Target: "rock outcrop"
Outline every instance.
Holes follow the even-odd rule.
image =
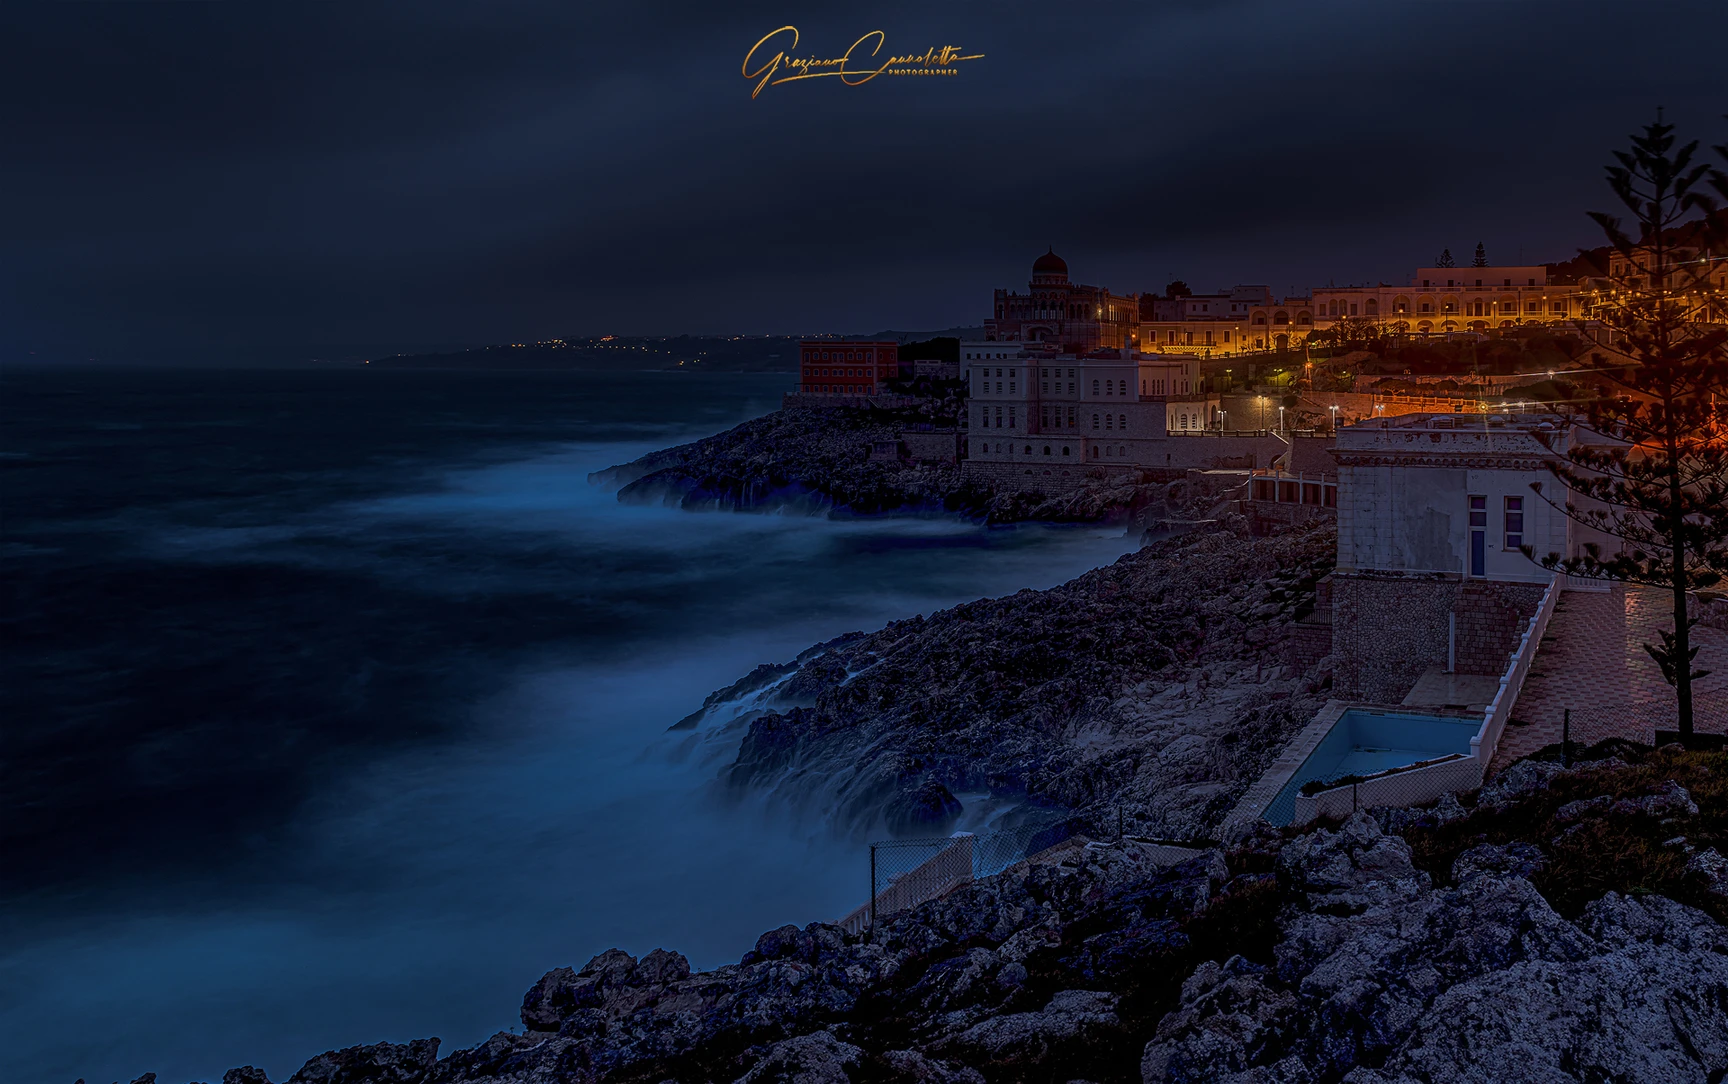
[[[590,481],[619,487],[619,500],[668,502],[684,508],[750,510],[781,508],[840,511],[852,514],[948,512],[999,523],[1026,521],[1067,522],[1123,521],[1190,514],[1207,500],[1203,493],[1170,507],[1165,485],[1145,482],[1139,477],[1107,477],[1102,471],[1071,491],[1053,495],[1020,491],[965,478],[956,464],[918,464],[871,456],[877,444],[897,445],[903,427],[933,422],[952,426],[962,409],[957,402],[934,402],[923,411],[785,408],[699,441],[659,451],[591,475]]]
[[[769,791],[815,815],[836,816],[854,830],[938,830],[960,811],[964,795],[986,793],[1156,835],[1190,837],[1208,832],[1324,700],[1328,671],[1286,657],[1293,621],[1313,608],[1317,580],[1332,568],[1334,535],[1324,524],[1258,539],[1227,528],[1164,540],[1053,589],[976,602],[833,642],[803,655],[795,668],[759,668],[783,681],[751,722],[725,778],[738,787]],[[699,716],[679,724],[701,729]]]

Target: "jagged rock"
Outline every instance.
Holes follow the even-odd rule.
[[[1441,1081],[1708,1081],[1728,1072],[1728,931],[1709,913],[1656,894],[1634,877],[1635,896],[1608,891],[1568,921],[1535,886],[1589,871],[1543,838],[1553,828],[1551,796],[1526,789],[1524,807],[1487,810],[1486,827],[1524,829],[1527,839],[1434,851],[1459,833],[1431,816],[1405,838],[1382,830],[1383,811],[1357,813],[1341,825],[1298,834],[1250,833],[1251,846],[1163,865],[1160,848],[1131,840],[1066,848],[910,909],[880,916],[868,941],[822,923],[767,931],[738,963],[695,974],[679,954],[659,949],[638,960],[617,949],[545,976],[523,1004],[529,1035],[500,1034],[434,1064],[436,1042],[354,1048],[310,1060],[293,1084],[593,1084],[611,1080],[850,1081],[1119,1080],[1137,1064],[1143,1080],[1165,1084],[1437,1084]],[[1580,802],[1572,827],[1612,814],[1656,839],[1652,816],[1700,843],[1714,838],[1721,799],[1714,785],[1608,788],[1609,803],[1592,803],[1587,772],[1566,776],[1567,796]],[[1697,892],[1724,864],[1716,848],[1660,851],[1656,864],[1677,892]],[[1449,853],[1442,885],[1417,866]],[[234,1070],[224,1084],[268,1084]]]
[[[1688,951],[1671,943],[1635,940],[1577,961],[1528,960],[1460,982],[1433,1000],[1399,1051],[1379,1070],[1360,1070],[1345,1078],[1353,1084],[1439,1080],[1493,1084],[1508,1081],[1610,1081],[1669,1082],[1715,1080],[1728,1073],[1728,1029],[1723,1012],[1728,1003],[1728,956],[1708,951]]]
[[[228,1070],[222,1078],[222,1084],[271,1084],[268,1075],[264,1070],[249,1065]]]
[[[1713,847],[1693,855],[1686,866],[1687,872],[1700,877],[1704,883],[1704,890],[1711,895],[1728,900],[1728,859]]]
[[[932,833],[960,808],[953,794],[970,790],[1026,799],[1064,813],[1098,833],[1121,823],[1166,838],[1209,835],[1245,789],[1324,702],[1304,673],[1286,668],[1275,644],[1288,634],[1289,614],[1255,619],[1227,596],[1229,588],[1302,569],[1303,580],[1288,589],[1311,602],[1315,583],[1335,559],[1334,532],[1320,525],[1277,537],[1254,538],[1221,531],[1166,540],[1056,588],[975,602],[858,637],[810,656],[782,688],[785,702],[753,718],[724,777],[735,786],[767,791],[794,810],[834,817],[859,830]]]
[[[1466,850],[1454,862],[1452,869],[1452,881],[1462,884],[1477,875],[1486,874],[1530,878],[1546,864],[1546,858],[1538,847],[1530,843],[1515,842],[1504,846],[1484,844]]]
[[[308,1060],[285,1084],[418,1084],[429,1079],[435,1067],[440,1039],[416,1039],[406,1044],[380,1043],[368,1046],[362,1045],[325,1053]]]
[[[1545,788],[1551,779],[1566,769],[1559,763],[1526,759],[1515,763],[1484,784],[1479,793],[1478,804],[1486,806],[1507,804],[1538,790]]]
[[[1109,1033],[1120,1030],[1122,1024],[1115,1012],[1117,996],[1103,991],[1068,990],[1055,994],[1042,1010],[996,1016],[971,1027],[946,1046],[947,1052],[963,1061],[980,1061],[991,1066],[1012,1067],[1023,1072],[1027,1067],[1051,1064],[1053,1060],[1074,1052]]]
[[[822,1031],[776,1043],[747,1073],[738,1079],[738,1084],[849,1084],[863,1054],[859,1048],[839,1041],[830,1032]]]
[[[962,812],[962,806],[946,786],[931,778],[927,778],[914,789],[904,790],[888,808],[887,817],[890,828],[898,832],[911,832],[941,825],[951,821]]]

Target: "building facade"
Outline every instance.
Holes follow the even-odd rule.
[[[1104,287],[1070,283],[1066,262],[1051,250],[1034,261],[1027,293],[996,289],[991,317],[984,322],[986,340],[1050,344],[1065,352],[1084,353],[1103,348],[1128,348],[1134,346],[1138,333],[1138,298],[1116,295]]]
[[[1588,316],[1588,290],[1578,285],[1550,285],[1545,267],[1520,265],[1457,268],[1419,267],[1406,287],[1387,284],[1315,288],[1313,295],[1316,322],[1325,328],[1345,319],[1363,319],[1380,326],[1397,325],[1404,333],[1420,335],[1494,330],[1530,324],[1563,324]]]
[[[1338,463],[1338,559],[1332,576],[1334,683],[1337,694],[1396,704],[1427,671],[1489,675],[1501,674],[1524,626],[1554,576],[1537,560],[1550,554],[1573,557],[1590,541],[1611,553],[1619,543],[1580,525],[1542,495],[1558,485],[1546,466],[1563,458],[1571,442],[1593,436],[1555,416],[1413,414],[1340,428],[1332,452]]]
[[[806,394],[849,396],[864,396],[880,394],[885,391],[885,382],[899,376],[898,343],[891,341],[802,340],[800,344],[801,364],[800,391]]]
[[[1138,336],[1142,350],[1208,356],[1249,351],[1290,349],[1314,330],[1315,314],[1310,297],[1275,298],[1267,287],[1260,285],[1239,285],[1228,291],[1169,299],[1148,297],[1141,306],[1142,318]]]

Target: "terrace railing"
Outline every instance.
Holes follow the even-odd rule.
[[[1471,741],[1471,754],[1476,760],[1479,772],[1484,773],[1496,750],[1498,741],[1506,725],[1553,615],[1558,598],[1564,587],[1561,576],[1556,576],[1550,582],[1535,613],[1530,619],[1516,651],[1512,653],[1506,671],[1500,680],[1495,697],[1485,711],[1482,727]]]

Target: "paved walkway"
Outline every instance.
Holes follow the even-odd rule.
[[[1572,708],[1571,740],[1585,745],[1616,736],[1652,743],[1655,728],[1674,729],[1674,695],[1642,644],[1660,644],[1659,630],[1672,627],[1672,596],[1658,589],[1616,585],[1608,592],[1564,591],[1496,752],[1489,774],[1502,770],[1515,759],[1561,741],[1563,709]],[[1708,733],[1728,732],[1728,633],[1699,625],[1692,628],[1693,644],[1700,648],[1693,667],[1712,671],[1694,684],[1696,729]]]

